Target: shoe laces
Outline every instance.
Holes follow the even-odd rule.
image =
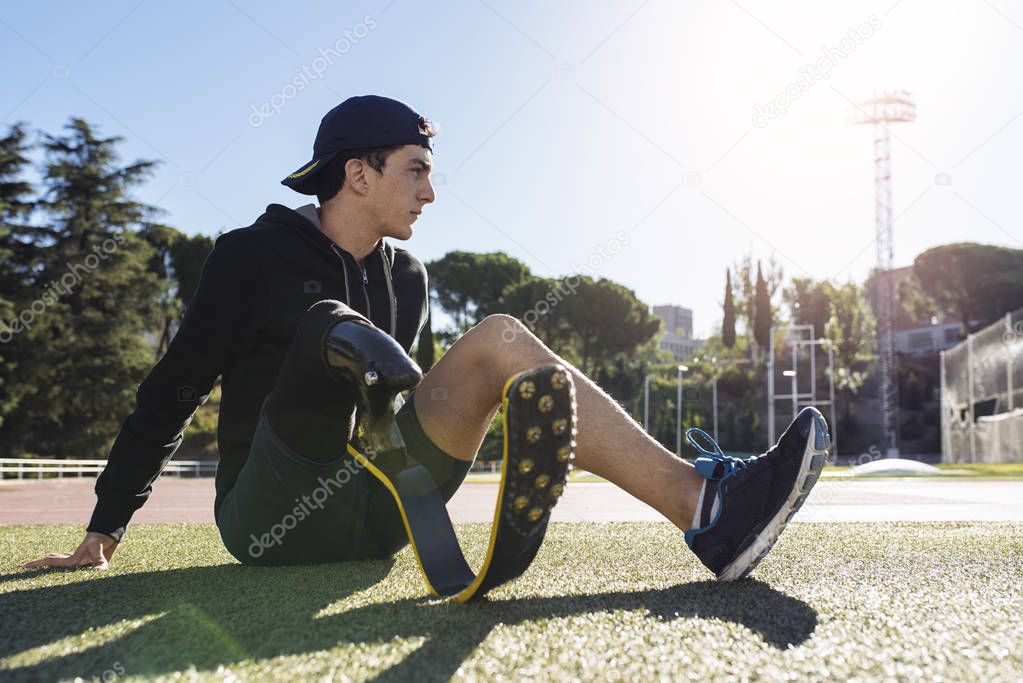
[[[754,457],[746,460],[725,454],[712,436],[698,428],[691,428],[686,431],[686,440],[702,455],[694,461],[695,470],[705,479],[718,481],[717,495],[723,500],[728,491],[728,481],[748,469],[759,457]],[[689,529],[686,533],[687,542],[691,545],[695,536],[709,530],[716,525],[724,510],[724,504],[720,504],[713,518],[700,528]],[[711,449],[704,447],[700,440],[704,441]]]
[[[743,459],[726,455],[714,438],[704,431],[698,428],[689,428],[685,434],[687,441],[702,455],[693,462],[697,471],[705,479],[718,480],[722,483],[748,468],[757,458]],[[700,439],[709,445],[712,449],[705,448]]]

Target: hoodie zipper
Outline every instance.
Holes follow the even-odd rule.
[[[368,276],[367,276],[364,263],[361,267],[362,275],[362,288],[367,311],[367,318],[372,319],[372,311],[367,287],[368,281]]]
[[[332,243],[330,246],[332,251],[338,256],[341,261],[343,272],[343,277],[345,286],[346,304],[350,305],[351,299],[347,274],[347,269],[343,253],[338,249],[336,245]]]
[[[380,248],[385,281],[389,298],[390,335],[396,339],[396,312],[397,304],[387,259],[383,251],[383,245],[382,240]],[[347,274],[346,261],[342,251],[332,242],[331,249],[341,260],[345,283],[346,302],[350,306],[351,298]],[[361,269],[364,299],[366,303],[367,312],[366,317],[371,319],[371,309],[367,286],[369,281],[367,271],[363,263]]]

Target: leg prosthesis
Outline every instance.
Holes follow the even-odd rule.
[[[431,474],[408,452],[394,419],[396,394],[419,383],[419,371],[400,347],[390,348],[382,333],[367,335],[368,329],[343,324],[336,327],[327,338],[328,364],[359,385],[362,402],[356,434],[348,446],[348,453],[375,476],[393,496],[429,593],[463,602],[479,598],[492,589],[521,575],[533,560],[545,536],[551,511],[563,492],[570,464],[575,460],[575,391],[571,376],[561,365],[548,365],[517,374],[507,381],[502,392],[502,422],[504,434],[501,479],[486,556],[478,573],[472,571],[462,552],[441,494]]]

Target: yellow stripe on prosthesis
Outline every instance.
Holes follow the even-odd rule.
[[[431,582],[424,568],[420,557],[415,538],[411,530],[405,509],[397,489],[388,477],[367,458],[349,443],[347,447],[348,451],[357,461],[368,469],[390,492],[398,507],[407,534],[414,552],[419,569],[430,594],[436,596],[440,595]]]
[[[474,580],[460,591],[452,596],[453,600],[460,603],[467,602],[477,593],[489,570],[495,550],[507,471],[509,439],[508,428],[508,389],[523,372],[510,378],[505,384],[502,391],[502,425],[504,434],[503,441],[502,471],[487,552],[479,573],[474,575]],[[421,556],[420,545],[427,546],[430,542],[429,538],[417,538],[413,532],[405,506],[396,484],[368,458],[349,443],[347,447],[349,454],[370,471],[390,492],[397,505],[419,569],[429,593],[434,596],[442,596],[435,586],[425,567]],[[464,557],[458,559],[464,562]]]

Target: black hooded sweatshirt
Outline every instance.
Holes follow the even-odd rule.
[[[264,398],[270,393],[303,313],[318,300],[333,299],[343,302],[393,336],[408,353],[429,316],[426,269],[416,257],[381,240],[361,266],[306,218],[289,208],[273,203],[253,225],[221,234],[206,260],[198,287],[166,352],[138,387],[135,410],[124,420],[95,488],[98,501],[87,529],[121,539],[132,514],[145,503],[159,474],[177,449],[196,409],[206,400],[218,376],[223,378],[218,427],[219,465],[216,476],[215,515],[247,458]]]

